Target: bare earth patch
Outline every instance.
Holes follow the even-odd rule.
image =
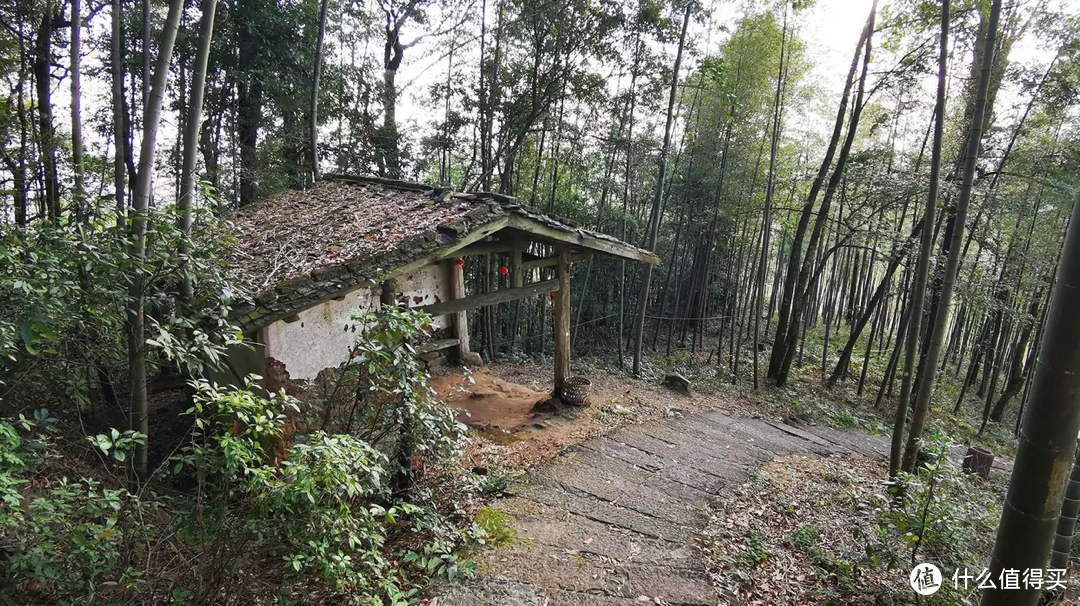
[[[549,416],[537,409],[537,404],[550,398],[550,394],[533,390],[525,386],[498,378],[485,368],[471,374],[471,383],[462,372],[452,371],[431,378],[430,385],[448,405],[461,411],[455,419],[476,430],[499,432],[511,434],[530,425],[543,425]]]
[[[474,465],[493,469],[516,470],[530,469],[548,462],[565,448],[610,432],[621,426],[665,418],[673,413],[717,411],[733,416],[753,416],[751,405],[738,395],[694,393],[692,397],[686,397],[654,383],[617,376],[604,371],[583,374],[592,382],[588,406],[580,408],[569,407],[559,414],[527,419],[512,430],[499,427],[500,421],[488,419],[489,428],[470,432],[474,442],[469,451]],[[473,372],[478,382],[492,383],[479,377],[487,374],[504,382],[516,383],[534,393],[550,394],[553,390],[551,365],[536,363],[497,363]],[[507,410],[507,415],[521,417],[520,411]]]

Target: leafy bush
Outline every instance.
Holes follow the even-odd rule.
[[[427,461],[435,462],[457,452],[465,436],[466,428],[455,420],[455,412],[439,399],[428,383],[428,377],[421,367],[414,344],[431,334],[431,317],[422,313],[387,306],[381,313],[358,314],[352,317],[358,324],[370,328],[355,343],[346,359],[333,375],[333,380],[324,382],[309,400],[309,424],[324,431],[354,435],[390,457],[399,492],[412,477],[412,457],[419,455]],[[341,394],[351,394],[351,399],[344,399]]]
[[[817,541],[821,533],[821,529],[817,525],[811,524],[800,525],[787,539],[787,543],[804,551],[809,553],[812,548],[814,548]]]
[[[28,602],[88,603],[124,600],[208,603],[240,591],[259,594],[257,589],[237,585],[238,573],[258,568],[265,592],[287,601],[315,590],[333,600],[367,604],[414,604],[429,577],[458,578],[472,569],[457,559],[456,550],[465,541],[487,542],[489,533],[466,514],[460,503],[478,490],[466,473],[442,474],[453,486],[421,486],[404,493],[392,481],[412,469],[412,459],[397,458],[402,443],[423,456],[429,473],[444,464],[458,471],[462,433],[449,408],[435,397],[417,363],[410,342],[431,319],[397,311],[387,319],[380,317],[352,360],[362,366],[354,419],[365,419],[355,434],[320,431],[287,435],[283,431],[300,413],[299,401],[283,393],[265,394],[251,378],[243,388],[223,388],[205,381],[194,381],[189,440],[172,458],[170,467],[131,493],[122,475],[128,454],[145,436],[113,429],[87,437],[83,453],[98,453],[99,467],[88,466],[78,482],[56,477],[62,444],[49,436],[57,421],[43,411],[34,418],[0,422],[0,490],[6,506],[0,510],[0,545],[11,545],[9,563],[0,573],[0,582],[14,587]],[[382,443],[370,444],[363,435],[382,435]],[[64,471],[72,469],[70,453],[64,452]]]
[[[148,228],[155,236],[148,239],[146,261],[138,264],[130,257],[128,231],[115,229],[113,217],[92,213],[99,218],[85,225],[53,225],[42,221],[25,228],[0,223],[0,386],[4,404],[10,406],[49,397],[68,405],[87,405],[90,386],[96,381],[108,382],[109,370],[126,365],[125,315],[130,281],[140,275],[146,283],[147,343],[152,369],[162,366],[181,367],[194,374],[221,361],[226,346],[237,343],[240,335],[227,321],[232,290],[225,279],[220,260],[225,240],[225,225],[220,221],[197,217],[192,238],[199,243],[187,258],[186,270],[195,285],[194,295],[182,311],[175,306],[176,293],[185,271],[184,260],[177,252],[182,236],[176,224],[174,207],[151,211]]]
[[[146,540],[152,534],[142,519],[166,502],[142,503],[122,486],[89,477],[74,480],[64,476],[47,480],[46,472],[58,455],[50,446],[50,437],[56,433],[57,420],[42,409],[30,419],[20,415],[17,419],[0,421],[0,488],[4,503],[0,508],[0,541],[7,556],[7,562],[0,575],[0,584],[13,588],[29,602],[66,604],[93,603],[124,590],[137,590],[145,583],[137,552],[129,548],[135,543]],[[119,462],[144,435],[117,432],[112,436],[95,436],[96,446]]]
[[[365,602],[378,603],[378,595],[398,590],[387,573],[390,562],[381,551],[385,536],[402,510],[378,504],[387,497],[386,457],[355,437],[314,432],[292,445],[280,467],[273,465],[270,445],[280,437],[287,410],[299,411],[296,400],[282,393],[259,398],[250,382],[246,390],[222,389],[203,381],[196,384],[195,406],[188,412],[196,417],[190,445],[176,458],[176,473],[189,466],[198,479],[203,511],[194,520],[195,536],[205,543],[227,528],[234,534],[240,526],[249,549],[272,548],[283,552],[282,560],[287,563],[286,585],[311,577],[325,581],[333,591],[362,597]]]
[[[977,475],[964,473],[946,457],[955,443],[941,430],[936,428],[920,440],[920,462],[913,473],[900,475],[890,490],[893,496],[888,508],[883,510],[879,531],[882,540],[895,545],[899,537],[909,553],[894,553],[890,565],[909,566],[916,561],[929,561],[937,563],[946,575],[958,568],[981,569],[983,555],[992,551],[994,532],[1000,516],[1000,494],[991,483],[984,483]],[[943,590],[933,598],[944,604],[957,597]]]
[[[449,517],[437,509],[431,496],[419,490],[417,503],[392,499],[388,459],[383,453],[353,436],[315,432],[288,446],[284,462],[274,466],[273,453],[287,411],[296,409],[296,401],[283,394],[260,396],[252,384],[245,389],[224,389],[202,381],[195,385],[194,427],[189,444],[174,457],[170,475],[176,485],[193,478],[195,490],[170,496],[144,488],[141,495],[130,493],[120,477],[40,480],[60,455],[51,438],[57,421],[43,410],[32,419],[0,422],[0,497],[0,540],[9,558],[0,572],[0,583],[12,588],[29,603],[75,604],[131,600],[205,603],[238,590],[237,573],[256,567],[268,593],[276,583],[279,597],[311,593],[313,580],[320,593],[361,604],[413,604],[428,577],[460,578],[472,568],[458,561],[455,551],[465,540],[486,541],[489,535],[480,527],[464,525],[464,516]],[[116,430],[90,437],[87,442],[118,467],[142,436]]]
[[[746,544],[742,554],[738,558],[740,564],[750,567],[764,563],[768,558],[768,553],[766,543],[763,535],[757,532],[752,532],[746,538]]]

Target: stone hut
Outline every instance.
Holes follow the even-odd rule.
[[[311,380],[324,368],[340,366],[362,327],[352,318],[359,311],[375,311],[385,304],[421,309],[432,315],[441,338],[421,346],[430,360],[445,356],[455,361],[470,357],[467,312],[481,307],[551,292],[555,302],[555,372],[556,394],[569,374],[570,264],[596,253],[656,264],[657,256],[612,237],[533,212],[513,198],[490,193],[461,193],[420,184],[371,177],[329,176],[308,190],[282,192],[235,213],[231,219],[237,231],[227,259],[231,276],[245,290],[244,300],[234,305],[234,319],[254,347],[231,352],[228,367],[231,382],[250,373],[262,374],[269,357],[284,365],[291,378]],[[495,253],[510,257],[509,287],[466,296],[462,260],[467,257]],[[542,280],[540,268],[553,268],[554,278]]]

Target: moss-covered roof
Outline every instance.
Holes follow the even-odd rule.
[[[234,305],[234,318],[245,330],[262,326],[297,312],[366,282],[374,283],[389,271],[432,257],[442,248],[453,247],[479,228],[504,218],[516,220],[515,226],[530,231],[530,225],[564,236],[581,248],[591,248],[591,243],[607,254],[651,255],[609,236],[576,227],[523,209],[514,198],[488,193],[468,194],[412,183],[369,177],[331,176],[307,190],[282,192],[234,213],[235,239],[226,257],[232,279],[247,292],[246,300]]]

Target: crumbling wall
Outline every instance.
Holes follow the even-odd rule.
[[[345,359],[353,343],[364,332],[364,327],[351,316],[378,310],[382,286],[363,286],[344,294],[339,300],[329,300],[299,312],[293,321],[279,320],[260,330],[259,340],[265,348],[265,355],[284,363],[292,379],[313,380],[323,369],[340,365]],[[411,308],[448,300],[446,270],[442,264],[428,266],[397,278],[397,302]],[[446,328],[449,318],[439,317],[432,321],[436,329]]]

